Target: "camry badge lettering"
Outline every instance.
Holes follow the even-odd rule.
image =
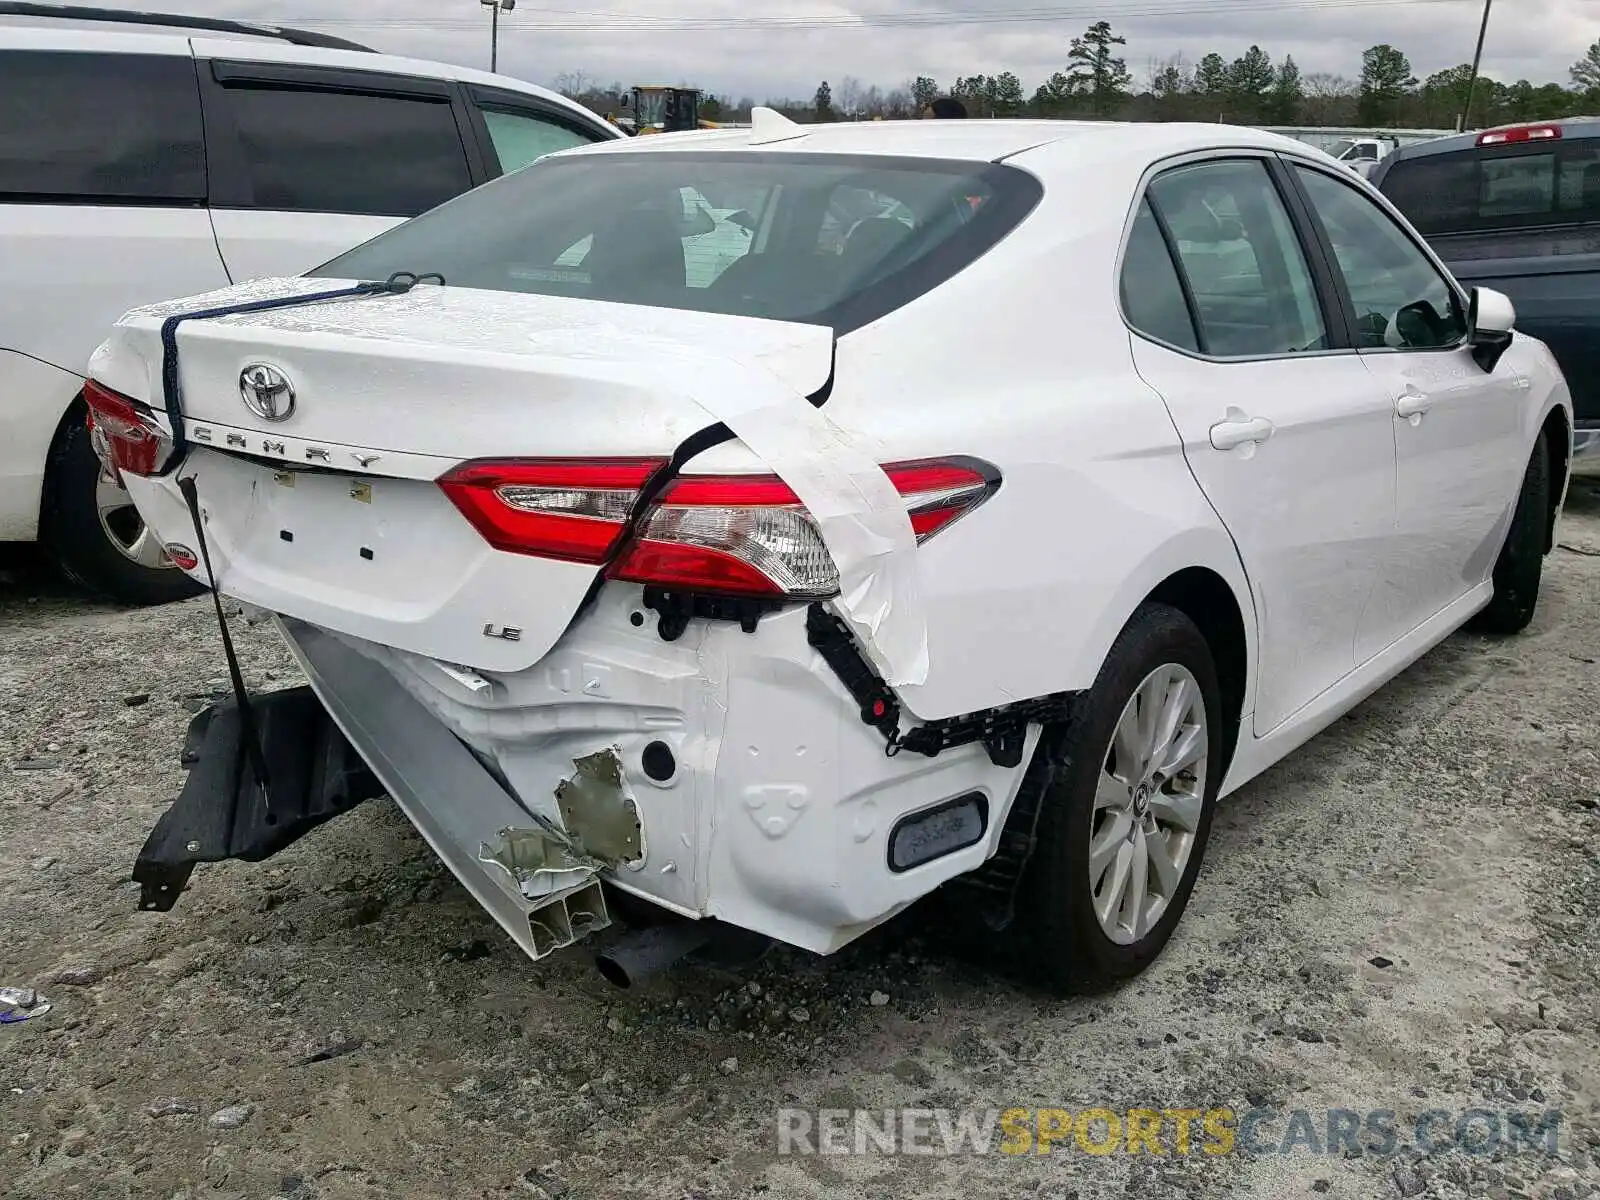
[[[263,440],[263,452],[271,454],[275,454],[280,456],[285,455],[286,451],[285,444],[280,441]]]
[[[374,463],[380,460],[381,456],[376,454],[365,454],[352,452],[352,457],[361,467],[365,468],[369,467]]]
[[[500,626],[490,623],[483,626],[483,636],[496,639],[510,641],[520,641],[522,634],[522,630],[516,627]]]
[[[196,426],[193,431],[193,435],[196,440],[211,442],[213,439],[213,433],[210,427]]]
[[[305,456],[308,461],[316,461],[327,462],[331,461],[331,455],[329,451],[325,449],[317,447],[309,447],[305,449]]]
[[[247,442],[244,436],[239,434],[228,433],[226,440],[228,446],[242,448],[246,447]]]
[[[239,378],[239,389],[242,402],[251,413],[265,421],[280,422],[286,420],[294,413],[296,404],[295,392],[289,380],[278,368],[262,363],[255,363],[244,367]]]

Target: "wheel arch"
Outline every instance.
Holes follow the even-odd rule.
[[[81,387],[64,409],[52,435],[46,459],[39,502],[39,541],[48,547],[54,534],[53,518],[58,502],[58,484],[67,434],[73,426],[87,420],[87,405]]]
[[[1544,550],[1547,555],[1553,551],[1555,544],[1555,528],[1558,516],[1562,508],[1569,478],[1572,431],[1564,408],[1558,404],[1547,413],[1540,428],[1545,435],[1550,471],[1550,490]]]
[[[1163,604],[1184,613],[1195,624],[1210,647],[1217,674],[1224,710],[1224,744],[1219,778],[1226,777],[1242,733],[1250,679],[1251,647],[1244,611],[1234,589],[1222,575],[1208,567],[1194,566],[1174,572],[1149,592],[1141,603]]]

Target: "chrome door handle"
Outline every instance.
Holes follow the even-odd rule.
[[[1431,407],[1431,399],[1425,394],[1419,391],[1408,391],[1396,400],[1396,412],[1399,417],[1406,418],[1418,417],[1426,413]]]
[[[1234,449],[1246,443],[1263,443],[1269,439],[1275,428],[1272,422],[1264,418],[1248,418],[1240,413],[1210,427],[1210,441],[1215,449],[1226,451]]]

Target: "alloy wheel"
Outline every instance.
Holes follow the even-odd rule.
[[[1134,691],[1117,722],[1098,777],[1091,823],[1088,870],[1094,910],[1102,930],[1115,944],[1130,945],[1140,941],[1159,923],[1180,888],[1193,850],[1204,807],[1208,762],[1208,732],[1204,695],[1193,673],[1179,664],[1166,664],[1152,671]]]

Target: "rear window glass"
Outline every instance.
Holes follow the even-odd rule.
[[[1540,145],[1535,151],[1520,145],[1512,149],[1475,149],[1396,161],[1381,182],[1381,189],[1424,235],[1554,226],[1600,220],[1600,138]]]
[[[954,275],[986,251],[1030,211],[1042,191],[1033,176],[1002,165],[936,160],[786,153],[676,151],[569,155],[546,159],[425,214],[328,263],[314,275],[380,280],[397,271],[438,272],[451,286],[552,295],[853,327],[902,305]]]

